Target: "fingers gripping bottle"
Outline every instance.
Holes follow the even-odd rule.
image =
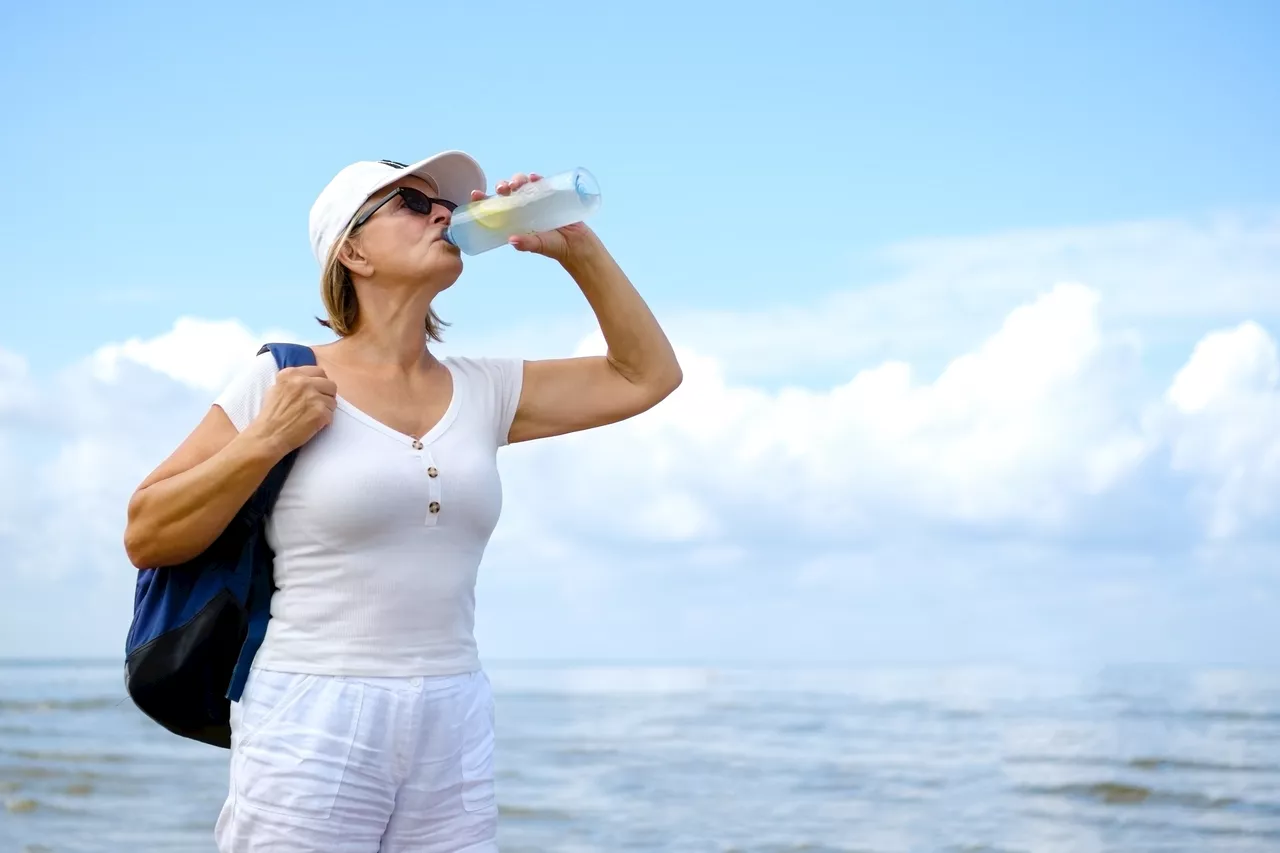
[[[528,183],[506,196],[495,195],[459,206],[453,213],[444,237],[466,254],[475,255],[506,244],[512,235],[546,231],[584,220],[598,209],[601,203],[601,194],[595,178],[584,168],[579,167]]]

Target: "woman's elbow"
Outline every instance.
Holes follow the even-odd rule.
[[[124,544],[126,555],[131,565],[136,569],[141,570],[154,567],[147,555],[137,544],[131,541],[126,530],[125,545]]]
[[[668,397],[679,388],[683,380],[683,372],[678,362],[673,359],[671,363],[654,384],[654,405]]]
[[[669,388],[664,396],[668,396],[680,387],[683,381],[683,372],[679,362],[674,360],[668,378]]]
[[[138,570],[155,567],[146,547],[146,540],[139,535],[135,525],[131,524],[126,526],[123,539],[124,551],[131,565]]]
[[[129,501],[127,519],[123,537],[124,550],[131,564],[138,569],[152,568],[159,565],[158,555],[155,550],[156,537],[148,522],[147,503],[145,494],[140,490],[133,495]]]
[[[683,378],[680,367],[676,364],[670,368],[650,378],[643,384],[641,392],[636,398],[634,409],[629,415],[634,416],[650,410],[666,399],[681,385]]]

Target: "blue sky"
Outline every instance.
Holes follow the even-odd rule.
[[[109,653],[127,616],[130,570],[117,546],[123,503],[132,485],[177,441],[262,334],[323,340],[305,217],[315,195],[336,170],[357,158],[413,160],[447,147],[473,152],[492,179],[585,164],[605,188],[596,226],[688,357],[682,396],[632,425],[504,454],[508,507],[481,579],[481,643],[499,657],[1145,660],[1274,661],[1275,544],[1274,339],[1280,332],[1280,120],[1279,11],[1273,3],[1065,4],[645,4],[638,15],[602,4],[303,5],[13,4],[0,13],[0,181],[9,320],[0,336],[0,470],[10,485],[0,575],[13,590],[0,605],[0,655]],[[443,351],[545,357],[593,347],[587,307],[570,282],[542,260],[498,251],[475,259],[438,308],[453,324]]]

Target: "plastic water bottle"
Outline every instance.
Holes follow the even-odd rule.
[[[443,236],[467,255],[475,255],[506,244],[512,235],[550,230],[584,220],[598,209],[601,203],[601,194],[594,176],[584,168],[579,167],[528,183],[506,196],[496,195],[460,206],[452,213],[450,225]]]

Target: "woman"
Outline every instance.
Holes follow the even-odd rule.
[[[609,350],[606,356],[537,361],[433,356],[427,343],[440,337],[432,300],[459,278],[463,258],[442,235],[457,204],[485,197],[485,178],[477,162],[462,152],[444,152],[410,166],[389,161],[356,163],[341,171],[319,196],[309,217],[312,248],[322,270],[322,294],[335,342],[314,347],[317,365],[278,371],[271,354],[263,354],[222,393],[189,438],[139,486],[130,503],[125,548],[138,567],[174,565],[198,554],[212,542],[279,459],[301,448],[267,525],[277,585],[269,628],[240,702],[233,706],[229,793],[214,832],[221,851],[353,851],[496,851],[492,693],[477,656],[473,627],[475,572],[499,515],[502,495],[495,457],[499,446],[592,428],[634,416],[656,405],[681,383],[681,370],[664,332],[598,238],[582,223],[510,240],[515,249],[555,259],[581,288],[597,317]],[[519,174],[495,187],[504,196],[539,176]]]

